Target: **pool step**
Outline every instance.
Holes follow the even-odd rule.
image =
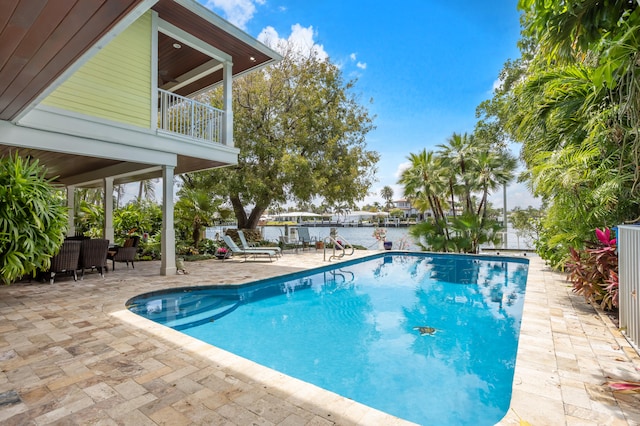
[[[236,309],[241,302],[235,297],[215,297],[194,293],[195,294],[182,295],[178,298],[172,301],[162,300],[159,304],[154,304],[154,300],[150,300],[145,302],[139,302],[136,313],[159,323],[178,330],[182,330],[216,320]]]
[[[219,304],[214,307],[203,308],[195,312],[190,313],[183,317],[182,318],[167,322],[166,325],[177,330],[183,330],[201,325],[207,323],[212,322],[232,312],[240,306],[241,302],[237,300],[231,300],[227,299],[224,304]]]

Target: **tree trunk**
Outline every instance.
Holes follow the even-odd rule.
[[[192,237],[194,246],[197,250],[200,241],[201,231],[201,225],[197,224],[199,225],[194,225],[192,231]]]
[[[245,229],[255,229],[257,226],[259,222],[260,218],[266,209],[266,207],[261,207],[263,206],[256,205],[251,212],[247,222],[246,225],[247,225]]]
[[[234,195],[229,197],[236,217],[238,229],[248,229],[247,225],[248,219],[241,200],[238,195]]]
[[[485,185],[483,189],[483,194],[477,213],[477,215],[480,219],[480,228],[482,229],[484,226],[486,220],[487,210],[488,187]]]
[[[455,198],[454,189],[453,180],[451,177],[449,180],[449,186],[451,197],[451,206],[453,214],[453,218],[455,219],[456,217]]]
[[[230,197],[233,208],[238,224],[238,229],[255,229],[259,222],[260,218],[265,211],[267,206],[255,205],[248,217],[241,200],[238,195]]]

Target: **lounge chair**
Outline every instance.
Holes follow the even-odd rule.
[[[273,250],[268,250],[259,248],[241,249],[228,235],[224,235],[223,239],[227,245],[234,255],[242,255],[245,257],[245,261],[247,260],[247,256],[252,256],[255,258],[259,255],[268,255],[271,262],[273,261],[272,256],[275,257],[277,253]]]
[[[251,246],[247,241],[243,231],[242,230],[238,230],[238,236],[240,240],[242,247],[242,249],[246,250],[259,249],[268,250],[272,250],[276,252],[276,256],[280,256],[282,255],[282,251],[280,247],[274,246]]]

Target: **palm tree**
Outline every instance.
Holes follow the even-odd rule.
[[[464,212],[472,212],[475,210],[473,205],[471,180],[468,175],[472,165],[476,149],[474,138],[466,133],[462,135],[455,133],[447,140],[447,145],[438,145],[439,152],[445,160],[445,167],[450,167],[453,173],[449,177],[449,191],[453,205],[454,195],[456,191],[455,183],[458,180],[454,178],[458,176],[462,178],[463,186]]]
[[[385,186],[381,189],[380,194],[380,195],[385,201],[385,207],[387,210],[393,207],[393,198],[394,194],[393,189],[389,186]]]
[[[480,225],[482,227],[486,221],[487,213],[487,198],[490,192],[498,189],[500,185],[505,185],[513,179],[515,170],[517,166],[517,160],[506,151],[501,152],[497,152],[487,149],[477,153],[475,161],[477,170],[476,184],[480,189],[482,193],[481,199],[475,215],[481,218]]]
[[[335,206],[334,211],[336,215],[343,215],[345,218],[346,221],[346,216],[352,211],[351,206],[348,204],[340,204]]]
[[[404,185],[404,192],[405,196],[412,198],[417,205],[428,205],[430,210],[433,212],[435,229],[448,240],[449,234],[446,223],[446,219],[443,207],[444,202],[440,199],[440,194],[443,194],[446,187],[446,181],[443,177],[443,170],[439,161],[434,152],[424,149],[418,154],[411,153],[408,158],[412,165],[403,172],[399,183]]]
[[[121,198],[124,196],[125,192],[125,185],[119,184],[118,185],[114,185],[114,190],[116,194],[115,205],[116,208],[119,208],[121,204]]]
[[[139,183],[139,188],[137,200],[141,203],[143,196],[148,199],[154,199],[155,195],[155,189],[154,184],[156,180],[154,179],[150,179],[146,180],[141,180]]]
[[[179,193],[180,197],[175,205],[175,215],[177,228],[181,228],[184,233],[189,233],[193,241],[193,245],[197,248],[201,237],[202,231],[213,222],[214,215],[221,203],[219,200],[214,200],[209,192],[205,190],[183,187]]]

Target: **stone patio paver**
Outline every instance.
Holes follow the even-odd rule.
[[[70,277],[57,277],[54,285],[24,282],[0,287],[0,395],[6,395],[0,408],[0,423],[9,425],[42,424],[159,425],[407,425],[411,423],[266,368],[132,314],[125,307],[126,300],[145,292],[176,287],[241,283],[326,265],[321,252],[288,253],[275,262],[206,261],[187,263],[188,275],[159,276],[159,262],[137,262],[135,270],[122,265],[102,278],[97,273],[85,274],[85,280],[76,282]],[[522,419],[534,425],[640,425],[640,395],[613,394],[604,384],[608,379],[640,380],[640,356],[608,319],[572,293],[563,275],[548,270],[540,259],[533,256],[530,266],[511,406],[501,425],[518,425]],[[374,252],[356,252],[361,258]]]

